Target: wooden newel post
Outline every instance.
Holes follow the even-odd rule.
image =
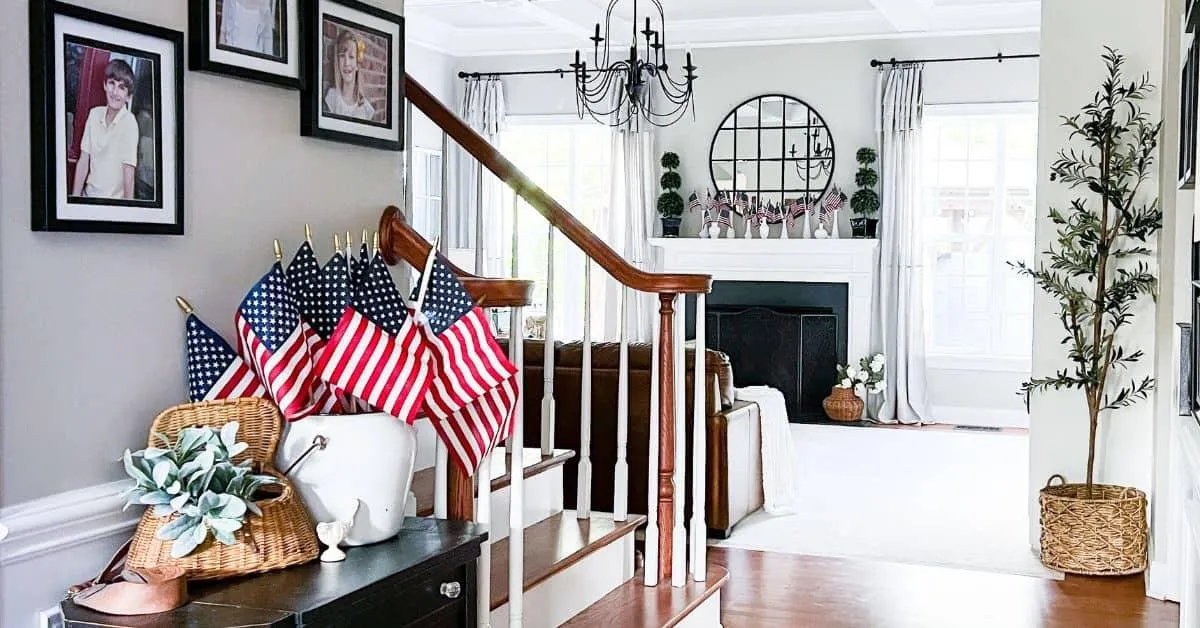
[[[447,467],[448,480],[447,485],[447,516],[448,520],[469,521],[474,520],[474,481],[453,457]]]
[[[659,365],[659,485],[658,489],[659,565],[659,582],[670,582],[672,573],[674,506],[674,489],[673,478],[675,465],[674,368],[674,306],[675,294],[660,294]]]

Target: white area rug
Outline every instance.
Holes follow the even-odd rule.
[[[737,525],[729,539],[711,545],[766,551],[927,565],[1060,579],[1063,575],[1041,565],[1028,544],[1028,436],[936,430],[892,429],[790,424],[794,443],[797,514],[773,516],[759,510]]]

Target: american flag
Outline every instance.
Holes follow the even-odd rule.
[[[844,205],[847,199],[845,195],[838,187],[834,186],[824,200],[821,206],[820,218],[823,222],[828,217],[837,213]]]
[[[253,370],[221,336],[204,323],[194,314],[188,314],[186,321],[186,350],[190,401],[194,402],[249,397],[265,397],[267,392]]]
[[[472,475],[485,454],[501,439],[511,435],[511,417],[520,397],[517,370],[494,339],[494,333],[484,311],[478,307],[441,256],[431,252],[435,257],[427,275],[428,288],[420,303],[420,311],[426,323],[424,327],[433,355],[434,375],[425,404],[425,411],[432,418],[435,429],[464,470]]]
[[[241,356],[252,365],[286,419],[295,420],[307,416],[316,410],[312,394],[315,376],[309,342],[312,331],[306,325],[302,325],[295,298],[291,293],[285,273],[280,263],[275,261],[270,270],[253,287],[243,300],[235,316],[235,324],[238,334],[238,349]]]
[[[693,192],[689,198],[688,206],[688,210],[692,211],[703,208],[704,204],[700,199],[697,193]]]
[[[411,423],[421,407],[432,373],[430,356],[414,317],[409,316],[407,306],[396,287],[387,266],[377,253],[362,271],[362,282],[354,292],[353,303],[342,314],[316,367],[320,376],[337,393],[351,395],[386,413]]]
[[[287,274],[289,286],[296,301],[302,326],[309,345],[309,350],[314,362],[318,359],[324,348],[328,332],[322,334],[317,330],[315,321],[317,317],[323,315],[328,305],[322,297],[321,290],[322,270],[310,242],[305,240],[298,249],[292,261],[287,268]],[[314,381],[312,395],[316,413],[339,413],[342,408],[341,402],[328,388],[323,382],[318,379]],[[346,305],[344,301],[331,316],[338,317]]]

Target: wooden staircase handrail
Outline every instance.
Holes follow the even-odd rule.
[[[410,75],[406,74],[406,98],[478,161],[514,190],[556,228],[621,284],[642,292],[663,294],[694,293],[708,293],[711,288],[711,277],[707,275],[650,273],[633,266],[525,175],[493,146],[438,100]]]
[[[379,227],[381,255],[386,263],[393,266],[402,259],[418,270],[423,268],[432,246],[424,237],[409,225],[400,209],[395,206],[389,206],[383,211]],[[468,293],[485,307],[521,307],[531,305],[535,282],[519,279],[498,279],[479,277],[456,266],[447,260],[452,271],[459,277]]]

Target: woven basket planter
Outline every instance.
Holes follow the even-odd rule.
[[[1139,489],[1109,485],[1093,484],[1090,498],[1085,484],[1068,484],[1062,476],[1054,474],[1040,492],[1041,548],[1041,561],[1050,568],[1078,575],[1113,576],[1136,574],[1146,570],[1148,558],[1147,496]],[[1056,478],[1062,483],[1054,484]]]
[[[834,387],[830,396],[823,400],[822,404],[827,416],[833,421],[844,422],[858,422],[862,418],[865,402],[856,395],[853,389],[847,388]]]
[[[189,580],[210,580],[271,571],[315,560],[319,553],[314,525],[298,494],[287,479],[274,469],[272,463],[282,430],[282,418],[274,404],[263,399],[245,398],[241,399],[185,404],[167,409],[156,418],[151,429],[151,446],[155,431],[174,441],[183,428],[191,426],[220,427],[235,420],[239,422],[238,440],[248,443],[248,449],[234,459],[238,462],[247,458],[253,459],[255,472],[274,476],[281,483],[267,486],[265,498],[255,502],[262,511],[262,517],[248,513],[242,528],[234,533],[236,544],[226,545],[210,538],[183,558],[171,558],[170,551],[172,542],[157,539],[157,531],[178,516],[154,517],[151,509],[147,509],[139,522],[127,559],[129,568],[146,568],[170,565],[183,568]]]

